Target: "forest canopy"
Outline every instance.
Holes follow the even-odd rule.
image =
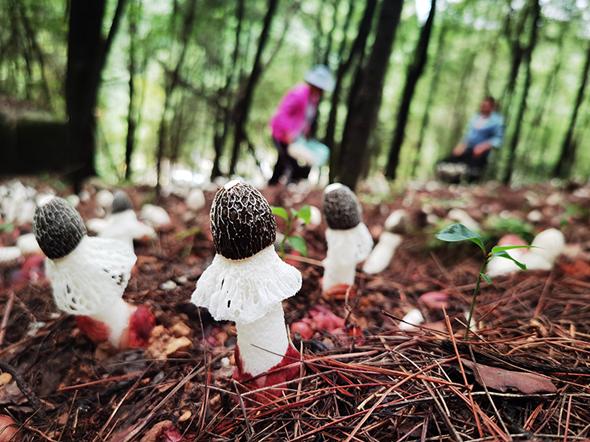
[[[336,90],[323,98],[314,135],[331,147],[330,176],[351,185],[375,171],[400,180],[431,177],[434,163],[451,153],[484,95],[496,97],[506,124],[503,146],[492,156],[490,176],[509,182],[537,181],[553,177],[589,179],[590,173],[588,75],[590,63],[590,6],[587,0],[434,0],[398,1],[310,0],[291,2],[276,0],[175,0],[152,2],[137,0],[52,1],[4,0],[0,21],[0,121],[5,141],[10,120],[61,122],[68,126],[63,158],[70,158],[73,179],[97,174],[111,182],[127,179],[151,182],[171,168],[196,183],[219,175],[270,176],[276,155],[267,125],[282,96],[302,79],[311,65],[326,64],[336,76]],[[38,125],[22,126],[33,142]]]

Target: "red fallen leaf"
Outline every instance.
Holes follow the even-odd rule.
[[[444,308],[447,309],[449,304],[448,301],[448,294],[444,292],[438,291],[433,291],[422,294],[419,298],[419,301],[423,303],[427,308],[432,309],[440,309]]]
[[[17,442],[21,440],[21,434],[19,434],[19,427],[11,417],[7,415],[2,414],[0,417],[0,442],[6,442],[10,441],[13,442]]]
[[[321,330],[329,332],[342,328],[345,324],[345,320],[335,314],[328,308],[324,306],[319,305],[311,309],[309,313],[313,322],[314,328],[317,330]]]
[[[524,394],[545,393],[555,393],[557,389],[550,379],[545,376],[533,373],[524,372],[520,372],[479,364],[465,359],[461,359],[463,365],[472,369],[476,380],[480,384],[484,385],[488,388],[504,392],[510,389],[517,390]]]
[[[182,435],[170,420],[165,420],[156,424],[149,430],[145,434],[141,440],[141,442],[182,442]]]
[[[131,348],[145,348],[148,344],[151,332],[155,325],[155,318],[148,307],[139,305],[130,318],[128,327],[126,347]]]
[[[292,335],[299,334],[303,340],[307,340],[311,339],[314,334],[314,330],[312,326],[307,321],[303,320],[302,321],[298,321],[291,324],[290,328]]]
[[[586,277],[590,276],[590,264],[582,260],[577,260],[570,263],[566,262],[559,264],[562,271],[568,275],[572,276],[581,277]]]

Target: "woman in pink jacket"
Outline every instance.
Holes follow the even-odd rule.
[[[308,176],[310,168],[306,166],[300,166],[295,159],[288,154],[288,146],[300,137],[307,137],[316,118],[318,106],[324,91],[331,92],[334,87],[334,80],[330,71],[326,66],[318,65],[307,72],[304,78],[305,82],[294,87],[282,98],[281,102],[270,123],[273,142],[278,150],[278,158],[274,170],[273,175],[269,181],[269,185],[276,185],[282,176],[286,176],[288,182],[296,182]]]

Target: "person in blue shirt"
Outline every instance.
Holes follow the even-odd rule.
[[[483,174],[489,155],[493,149],[499,149],[502,145],[504,134],[504,119],[497,110],[497,104],[495,99],[491,96],[486,96],[481,103],[479,112],[470,120],[464,137],[453,150],[452,155],[441,163],[461,163],[465,165],[467,170],[466,174],[469,181],[478,179]]]

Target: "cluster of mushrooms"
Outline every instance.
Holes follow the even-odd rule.
[[[260,388],[284,384],[300,375],[302,356],[291,341],[285,319],[282,301],[297,294],[302,287],[302,276],[298,269],[281,259],[275,249],[277,225],[270,206],[261,193],[249,184],[235,180],[227,183],[216,193],[210,212],[211,229],[216,255],[199,279],[191,299],[195,305],[206,309],[215,320],[234,322],[237,333],[234,378],[247,387]],[[139,221],[126,194],[119,192],[113,195],[111,216],[93,225],[99,236],[90,237],[80,215],[70,203],[58,197],[51,197],[37,207],[33,222],[33,232],[40,248],[46,256],[46,272],[52,286],[55,302],[59,309],[75,316],[79,329],[95,342],[108,342],[116,348],[146,347],[156,318],[147,307],[128,304],[123,298],[136,258],[133,247],[134,240],[156,236],[153,228]],[[325,187],[323,213],[326,224],[327,254],[323,262],[324,272],[322,283],[323,296],[330,299],[340,299],[355,295],[355,278],[357,265],[365,260],[363,269],[367,274],[377,273],[387,268],[402,238],[403,225],[408,222],[407,214],[399,210],[390,215],[375,247],[370,232],[362,220],[361,205],[352,190],[338,182]],[[197,210],[205,204],[202,194],[191,194],[187,201],[187,207]],[[549,232],[538,241],[557,241],[555,232]],[[556,257],[546,252],[542,258],[551,263]]]

